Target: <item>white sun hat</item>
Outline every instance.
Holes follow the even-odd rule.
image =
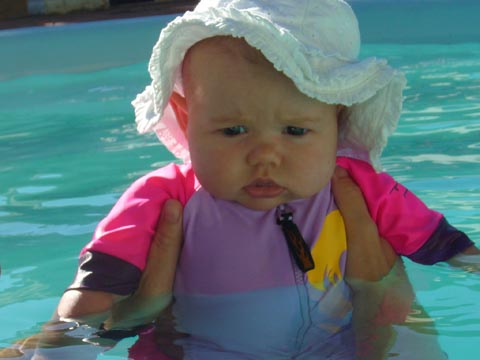
[[[173,154],[185,162],[190,161],[187,141],[169,102],[173,89],[183,95],[181,72],[181,65],[188,49],[201,40],[216,36],[230,36],[243,38],[253,47],[257,48],[276,68],[290,78],[302,93],[326,103],[346,105],[347,109],[341,114],[339,134],[339,154],[355,157],[366,157],[378,170],[380,154],[389,137],[396,127],[400,114],[403,100],[402,91],[405,85],[404,75],[388,66],[385,60],[373,58],[358,60],[360,48],[360,36],[357,19],[349,5],[341,0],[201,0],[193,11],[188,12],[172,21],[161,31],[159,39],[154,47],[149,66],[152,82],[132,103],[135,109],[137,128],[140,133],[155,131],[158,137]]]

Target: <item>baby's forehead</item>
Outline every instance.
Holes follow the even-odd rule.
[[[206,71],[211,73],[213,71],[218,74],[241,68],[255,69],[263,74],[273,74],[273,76],[286,76],[275,69],[274,65],[265,57],[261,51],[249,45],[245,39],[229,36],[215,36],[199,41],[189,48],[183,60],[181,71],[181,78],[184,93],[187,94],[189,90],[195,86],[197,77]]]
[[[216,36],[202,40],[193,45],[187,52],[184,58],[183,67],[188,66],[192,59],[199,56],[214,58],[220,56],[230,58],[232,62],[237,61],[246,61],[253,64],[267,64],[273,66],[265,57],[262,52],[248,44],[243,38],[238,38],[230,36]]]

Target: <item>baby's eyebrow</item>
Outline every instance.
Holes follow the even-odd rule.
[[[281,122],[286,125],[292,125],[305,127],[309,125],[316,124],[318,124],[322,119],[322,117],[317,115],[318,116],[306,116],[302,115],[304,116],[288,116],[281,118]]]
[[[245,117],[238,115],[217,115],[215,116],[211,116],[210,119],[211,122],[216,124],[223,125],[221,124],[228,125],[237,125],[246,123],[248,121]]]

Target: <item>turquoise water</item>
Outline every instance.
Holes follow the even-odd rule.
[[[130,101],[149,82],[146,67],[151,46],[168,17],[150,19],[122,22],[118,21],[45,29],[32,29],[0,32],[0,51],[18,48],[16,63],[3,66],[0,79],[0,262],[3,271],[0,280],[0,347],[6,347],[13,341],[36,333],[49,318],[63,291],[74,275],[78,253],[90,237],[96,224],[107,212],[124,189],[137,177],[173,159],[152,135],[140,136],[136,133]],[[420,196],[429,205],[445,214],[450,222],[466,232],[479,244],[480,230],[480,42],[459,42],[450,44],[374,42],[365,44],[362,55],[384,57],[407,74],[409,85],[406,91],[405,107],[399,127],[384,153],[383,164],[388,171]],[[427,322],[417,330],[429,338],[436,329],[441,346],[453,360],[475,359],[480,331],[480,276],[440,265],[427,267],[407,262],[407,269],[419,301],[435,323]],[[126,358],[127,349],[136,339],[125,340],[98,358],[111,359]],[[92,33],[107,36],[109,40],[103,47],[91,43]],[[135,48],[126,52],[124,61],[110,54],[128,45]],[[44,51],[37,58],[28,52]],[[133,28],[137,33],[129,35]]]

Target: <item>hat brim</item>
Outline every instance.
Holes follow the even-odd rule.
[[[389,137],[396,127],[402,106],[402,92],[405,85],[404,76],[387,65],[385,60],[370,58],[360,61],[354,61],[330,54],[324,54],[318,49],[308,48],[286,30],[277,26],[266,18],[256,17],[247,12],[243,12],[230,8],[188,12],[172,21],[161,33],[158,41],[154,47],[149,66],[152,84],[132,102],[135,108],[137,128],[140,133],[155,131],[160,139],[173,154],[185,162],[189,161],[188,143],[176,120],[175,114],[168,102],[175,87],[178,92],[182,93],[181,75],[181,65],[188,49],[196,43],[204,39],[217,36],[230,36],[243,38],[253,47],[257,48],[276,68],[290,78],[301,92],[308,96],[326,103],[344,105],[348,107],[347,116],[342,123],[340,130],[340,148],[355,147],[361,152],[366,152],[373,165],[379,168],[379,156]]]

